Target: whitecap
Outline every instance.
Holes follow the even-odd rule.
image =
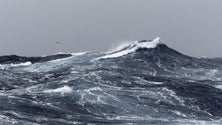
[[[84,55],[91,52],[87,51],[85,52],[81,52],[75,53],[71,53],[72,56],[79,56]]]
[[[62,94],[67,93],[71,93],[73,91],[71,87],[67,86],[65,86],[55,89],[49,89],[44,91],[44,92],[49,93],[61,93]]]
[[[27,62],[15,64],[11,63],[12,64],[4,64],[0,65],[0,69],[7,69],[13,67],[23,67],[28,66],[32,64],[30,61]]]
[[[157,37],[157,38],[153,40],[148,42],[148,41],[145,42],[135,41],[131,43],[125,43],[119,46],[114,50],[110,52],[108,52],[108,54],[104,56],[97,58],[96,60],[108,58],[115,58],[123,56],[133,52],[140,48],[153,48],[157,47],[157,44],[158,46],[161,42],[159,37]]]
[[[163,84],[163,82],[157,82],[149,81],[150,83],[158,85]]]

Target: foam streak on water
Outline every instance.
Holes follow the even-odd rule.
[[[203,124],[218,125],[222,124],[221,118],[222,116],[222,80],[222,59],[195,58],[184,55],[170,48],[166,45],[160,42],[159,38],[150,41],[144,40],[124,44],[112,51],[105,53],[84,52],[84,53],[67,54],[39,57],[29,57],[8,56],[0,57],[0,125],[59,125],[88,124],[153,124],[158,125],[162,124],[167,125],[177,124],[182,125],[201,125]]]
[[[115,58],[126,55],[135,51],[139,48],[155,48],[158,44],[162,43],[160,42],[160,38],[158,36],[157,38],[153,40],[148,42],[144,42],[136,41],[131,43],[129,42],[130,43],[125,43],[116,48],[116,50],[114,50],[109,54],[102,57],[97,58],[100,59],[111,58]]]

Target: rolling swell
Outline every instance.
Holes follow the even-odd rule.
[[[149,41],[144,40],[127,44],[109,53],[97,53],[91,52],[73,55],[56,55],[44,57],[28,57],[8,56],[0,57],[1,64],[0,69],[0,124],[16,124],[20,125],[35,124],[55,125],[68,124],[66,125],[91,123],[100,124],[126,124],[130,123],[135,124],[211,124],[221,124],[222,110],[222,68],[221,59],[197,58],[184,55],[162,43],[159,39]],[[30,64],[20,65],[26,62],[31,62]]]

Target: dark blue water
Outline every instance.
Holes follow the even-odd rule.
[[[8,56],[0,57],[1,64],[0,67],[0,125],[62,125],[85,124],[154,124],[158,125],[191,124],[214,124],[218,125],[222,124],[222,59],[195,58],[184,55],[170,48],[157,39],[152,41],[143,41],[125,44],[112,51],[105,53],[98,53],[90,52],[74,54],[61,54],[43,57],[30,57]]]

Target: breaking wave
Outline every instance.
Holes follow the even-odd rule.
[[[170,125],[175,124],[187,125],[206,124],[218,125],[222,124],[221,118],[222,116],[222,59],[198,58],[187,56],[169,47],[161,42],[159,38],[152,40],[145,40],[122,44],[114,50],[104,53],[89,52],[77,53],[61,53],[49,56],[36,57],[4,56],[0,57],[0,124],[5,124],[9,125],[14,124],[19,125],[44,124],[48,125],[63,124],[69,125],[74,124],[162,124]]]

